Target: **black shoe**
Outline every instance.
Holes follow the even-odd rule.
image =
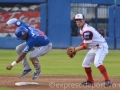
[[[105,87],[112,86],[112,82],[110,80],[106,80],[105,83]]]
[[[40,70],[39,72],[35,72],[32,78],[34,80],[38,78],[40,76],[41,72]]]
[[[24,77],[32,71],[31,69],[27,69],[29,70],[24,70],[23,73],[18,77],[23,78]]]
[[[80,84],[84,86],[85,86],[89,85],[94,86],[94,82],[92,81],[86,80],[88,81],[86,81],[82,83]]]

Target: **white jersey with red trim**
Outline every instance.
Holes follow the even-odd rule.
[[[104,43],[106,42],[102,35],[94,28],[91,26],[85,23],[82,30],[80,30],[80,34],[83,38],[83,42],[85,43],[89,43],[89,48],[95,47],[95,46],[99,44]]]

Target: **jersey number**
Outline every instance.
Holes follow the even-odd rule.
[[[32,28],[30,27],[28,27],[31,32],[32,36],[33,38],[35,34],[34,33]]]

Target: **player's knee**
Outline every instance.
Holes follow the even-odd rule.
[[[34,60],[36,60],[36,57],[31,55],[30,54],[29,58],[31,61]]]
[[[32,57],[28,59],[32,60],[30,61],[33,61],[37,59]]]
[[[88,63],[83,62],[82,65],[82,67],[89,67],[92,66]]]
[[[98,61],[95,61],[94,64],[96,68],[101,65],[102,65],[102,63]]]
[[[16,47],[16,51],[18,54],[21,50],[20,51],[19,46]]]

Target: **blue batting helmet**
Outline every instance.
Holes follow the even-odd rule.
[[[15,32],[16,37],[19,39],[21,39],[24,34],[28,33],[28,29],[22,26],[21,26],[17,28]]]

